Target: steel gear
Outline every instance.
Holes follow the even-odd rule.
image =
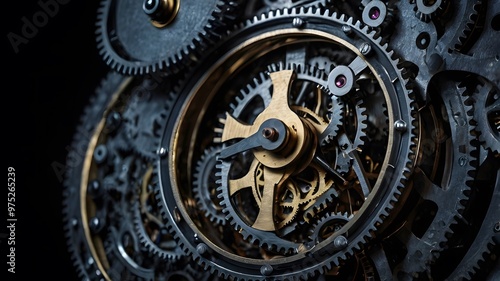
[[[326,74],[314,68],[301,65],[289,65],[285,67],[281,65],[272,65],[267,68],[272,72],[276,72],[288,69],[294,69],[297,74],[297,82],[292,93],[293,109],[300,115],[312,121],[319,130],[324,132],[327,122],[327,116],[332,116],[332,107],[338,107],[338,104],[331,106],[331,98],[325,90],[326,86]],[[279,224],[286,234],[290,234],[290,223],[294,220],[301,209],[308,209],[312,199],[320,196],[330,187],[324,179],[318,178],[310,182],[297,178],[296,182],[289,182],[279,196],[286,199],[278,208],[277,214],[280,218]],[[249,91],[243,98],[237,97],[237,104],[232,105],[232,115],[241,120],[251,122],[265,107],[269,106],[272,99],[271,94],[273,88],[271,79],[262,73],[252,81],[256,84],[255,88],[248,86]],[[235,226],[242,234],[244,238],[257,243],[270,249],[275,248],[279,251],[287,251],[291,248],[281,248],[275,243],[269,243],[269,235],[245,226],[246,224],[239,221],[238,216],[234,209],[228,206],[230,199],[221,194],[223,199],[221,203],[226,206],[224,211]],[[248,172],[262,173],[264,167],[255,162]],[[313,192],[300,191],[301,185],[310,187],[316,186],[317,190]],[[262,103],[260,108],[256,108],[253,102],[256,96],[266,101]],[[230,167],[221,167],[221,174],[224,178]],[[262,195],[256,190],[252,193],[257,202]],[[245,112],[250,109],[254,112],[249,117]],[[337,109],[339,114],[336,120],[340,120],[340,109]],[[242,165],[239,163],[232,163],[231,165]],[[244,204],[249,200],[245,200],[240,203]],[[339,124],[335,123],[335,130]],[[322,177],[320,172],[317,176]],[[314,94],[316,88],[318,92]],[[323,94],[320,93],[323,88]],[[289,243],[290,247],[294,245]],[[249,186],[255,188],[256,186]]]
[[[442,245],[448,240],[448,235],[453,232],[452,225],[456,223],[456,218],[465,208],[472,183],[475,169],[474,164],[476,160],[477,145],[472,118],[472,107],[466,104],[467,94],[466,89],[458,87],[455,81],[441,81],[438,89],[441,93],[441,101],[437,100],[434,104],[436,111],[445,111],[445,116],[432,116],[436,120],[448,120],[445,124],[434,124],[430,121],[424,120],[429,117],[422,117],[423,123],[427,125],[426,130],[430,137],[422,153],[422,164],[414,176],[414,189],[421,197],[408,217],[412,218],[397,235],[401,241],[408,241],[405,246],[408,252],[405,259],[396,267],[395,274],[399,278],[408,278],[422,274],[428,270],[427,266],[432,263],[443,249]],[[444,145],[449,138],[448,145],[452,144],[453,162],[437,161],[451,167],[437,167],[430,165],[431,161],[437,163],[434,158],[440,151],[448,149]],[[437,174],[437,170],[443,170],[442,174]],[[428,114],[423,109],[421,115]]]
[[[81,211],[82,206],[80,198],[81,172],[85,155],[92,137],[94,130],[96,130],[101,119],[104,113],[107,109],[107,105],[113,100],[113,96],[108,94],[114,91],[124,82],[125,78],[115,73],[110,73],[101,83],[94,96],[90,101],[82,117],[81,122],[75,133],[71,149],[67,157],[67,161],[69,169],[66,173],[65,186],[63,204],[64,226],[67,239],[68,250],[71,255],[74,262],[77,273],[81,279],[94,280],[100,278],[102,274],[101,269],[95,259],[95,249],[92,244],[88,244],[89,223],[88,218],[84,217]],[[100,187],[99,182],[95,182],[91,187]]]
[[[127,125],[123,120],[124,113],[134,101],[135,91],[142,81],[111,72],[96,91],[96,98],[89,106],[75,137],[74,144],[68,158],[71,169],[68,173],[64,201],[65,228],[68,239],[68,245],[81,279],[97,280],[101,278],[107,280],[151,280],[163,278],[171,268],[170,264],[184,254],[172,239],[169,252],[164,247],[159,255],[150,249],[151,242],[145,244],[145,237],[149,237],[141,220],[140,229],[135,219],[141,211],[151,216],[152,210],[147,208],[147,198],[143,196],[138,200],[140,191],[147,192],[151,174],[151,164],[132,149],[124,149],[129,142],[125,133]],[[158,203],[154,202],[148,206],[156,207]],[[149,192],[153,191],[149,185]]]
[[[97,32],[97,45],[102,58],[112,69],[124,74],[135,75],[162,71],[168,73],[174,73],[183,68],[183,64],[188,64],[192,57],[196,55],[197,47],[218,39],[226,25],[232,25],[232,17],[238,14],[238,1],[214,0],[198,2],[175,0],[151,0],[137,1],[127,0],[123,1],[109,0],[103,0],[98,11]]]
[[[131,212],[133,217],[134,229],[141,244],[145,247],[160,260],[165,259],[173,261],[179,259],[184,256],[178,244],[168,230],[166,225],[161,218],[160,212],[158,209],[156,199],[153,193],[152,173],[153,169],[151,165],[149,165],[140,182],[140,186],[138,189],[137,196],[138,200],[131,206]]]
[[[480,85],[472,97],[474,101],[474,118],[477,123],[477,129],[480,133],[479,138],[487,148],[496,153],[500,153],[500,92],[496,86],[489,82],[482,80],[483,85]]]
[[[198,162],[196,168],[195,180],[193,189],[194,195],[200,209],[210,221],[218,225],[225,225],[226,221],[225,216],[220,205],[220,200],[217,196],[217,189],[215,173],[217,156],[220,151],[221,147],[213,147],[206,150]]]
[[[477,238],[472,243],[467,252],[459,264],[455,268],[448,278],[451,280],[475,280],[480,272],[483,271],[481,276],[485,276],[489,274],[488,269],[495,266],[490,264],[488,268],[484,266],[489,262],[493,264],[496,259],[498,261],[497,253],[500,249],[500,223],[498,218],[500,207],[500,175],[497,170],[496,182],[489,206],[480,228],[477,233]]]
[[[205,1],[196,5],[180,0],[102,1],[98,12],[97,41],[100,54],[112,70],[96,92],[77,129],[68,155],[64,194],[64,223],[68,248],[81,280],[311,280],[315,281],[366,280],[494,280],[498,276],[500,167],[499,55],[497,46],[500,39],[500,1],[413,0],[409,1],[361,0],[354,1],[302,0]]]
[[[248,22],[243,28],[230,32],[228,37],[217,46],[217,53],[208,53],[199,68],[194,71],[176,94],[180,97],[174,107],[177,111],[168,123],[161,145],[171,151],[192,151],[185,155],[174,153],[159,161],[157,169],[160,184],[158,196],[164,210],[164,217],[185,251],[196,261],[218,276],[249,280],[263,280],[270,277],[281,280],[304,278],[327,270],[361,249],[370,239],[371,234],[388,214],[404,189],[404,183],[412,169],[417,127],[414,104],[400,71],[387,49],[368,33],[368,28],[327,10],[311,9],[277,10]],[[383,141],[387,153],[380,158],[373,156],[380,167],[371,175],[366,174],[364,153],[370,151],[365,142],[363,150],[346,149],[345,154],[354,160],[352,172],[345,179],[330,165],[337,153],[319,148],[318,138],[327,123],[324,116],[329,112],[327,107],[322,112],[323,96],[317,86],[300,95],[300,70],[282,68],[270,71],[272,90],[270,103],[264,108],[260,98],[255,103],[261,107],[249,106],[247,110],[227,105],[240,94],[241,84],[249,85],[248,77],[258,77],[270,62],[307,62],[310,55],[307,50],[327,47],[350,52],[353,60],[337,66],[323,76],[329,93],[341,99],[357,101],[361,99],[357,81],[368,79],[374,83],[373,95],[379,96],[396,110],[387,113],[387,119],[398,124],[388,127],[390,142]],[[196,161],[190,155],[200,154],[205,149],[218,142],[224,143],[219,156],[219,190],[225,213],[230,214],[229,221],[236,229],[234,238],[259,242],[247,245],[247,250],[233,248],[234,240],[226,241],[223,237],[229,237],[218,228],[201,223],[193,196],[191,175]],[[335,205],[342,213],[351,210],[354,217],[337,233],[319,244],[309,243],[307,231],[309,227],[301,222],[301,209],[311,205],[327,190],[339,190]],[[343,128],[343,132],[336,140],[352,147],[353,142],[350,130]],[[379,171],[386,169],[389,162],[393,170],[392,177],[379,177]],[[182,179],[189,179],[189,184],[179,189],[177,183]],[[245,270],[233,271],[226,267],[228,263]],[[353,31],[348,36],[341,27],[347,26]],[[304,254],[317,260],[311,265]],[[171,132],[187,132],[173,137]],[[383,184],[385,192],[378,193]],[[194,102],[203,97],[203,103]],[[260,142],[259,136],[268,141]],[[365,115],[359,109],[356,114]],[[214,86],[212,79],[219,81]],[[203,112],[194,115],[189,112]],[[167,167],[177,167],[174,171]]]
[[[276,10],[280,9],[298,7],[309,7],[313,6],[320,7],[324,7],[328,5],[329,0],[251,0],[247,2],[245,8],[245,14],[247,18],[251,18],[256,15],[267,13],[272,10]]]
[[[343,214],[327,214],[319,219],[317,223],[313,225],[313,227],[310,232],[309,238],[313,241],[323,241],[334,234],[335,232],[340,231],[345,224],[349,222],[349,218],[346,212]]]

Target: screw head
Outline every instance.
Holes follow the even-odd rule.
[[[265,276],[269,276],[273,271],[273,267],[271,265],[267,264],[263,265],[260,269],[261,274]]]
[[[394,124],[394,127],[397,131],[404,132],[407,130],[407,125],[405,121],[401,120],[397,120]]]
[[[463,156],[459,158],[459,165],[462,167],[466,165],[468,161],[466,157],[464,156]]]

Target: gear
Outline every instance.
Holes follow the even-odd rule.
[[[167,229],[167,227],[163,222],[159,211],[157,207],[157,203],[153,191],[152,174],[153,168],[149,166],[141,180],[137,195],[138,200],[134,202],[131,211],[133,215],[134,227],[136,233],[142,245],[148,249],[148,251],[157,256],[159,260],[165,260],[174,261],[179,259],[184,256],[177,243]]]
[[[434,18],[438,17],[446,11],[449,0],[412,0],[415,5],[415,9],[414,7],[416,17],[422,21],[428,23]]]
[[[284,69],[293,69],[297,71],[297,82],[294,86],[294,90],[292,94],[293,104],[292,109],[296,111],[298,115],[311,121],[318,131],[324,132],[327,122],[320,115],[327,116],[331,116],[330,96],[325,93],[314,98],[310,98],[314,93],[315,88],[321,89],[326,87],[326,78],[324,73],[313,68],[299,65],[289,65],[285,68],[281,65],[271,65],[268,69],[272,72],[277,72]],[[287,226],[294,220],[301,209],[307,209],[313,199],[322,195],[330,185],[325,180],[321,178],[318,168],[312,168],[311,173],[318,173],[318,177],[311,182],[305,181],[298,176],[294,181],[289,181],[281,191],[278,196],[283,200],[276,215],[280,222],[278,228],[288,235],[290,234],[290,230]],[[233,221],[244,237],[252,242],[258,243],[262,246],[266,246],[270,250],[274,248],[279,252],[283,251],[287,252],[292,248],[280,248],[275,244],[269,242],[269,234],[251,228],[247,228],[245,222],[239,221],[239,216],[233,209],[228,207],[229,198],[222,196],[224,200],[222,203],[226,205],[225,211]],[[238,98],[237,105],[232,106],[233,110],[232,115],[240,119],[247,117],[243,113],[249,108],[256,109],[252,103],[247,103],[253,99],[243,98],[245,99]],[[261,74],[259,87],[256,85],[257,93],[265,93],[270,97],[265,100],[271,100],[270,93],[272,89],[272,84],[270,79]],[[263,173],[263,166],[259,165],[254,161],[250,169],[248,173]],[[308,192],[300,191],[301,186],[316,187],[317,189],[313,192]],[[254,190],[253,194],[257,204],[260,204],[259,198],[263,195]],[[226,174],[224,171],[229,171],[230,167],[225,166],[221,168],[223,178]],[[239,204],[246,204],[249,200],[244,200]],[[259,186],[249,186],[256,190]],[[296,247],[292,242],[288,247]],[[314,112],[310,108],[314,109],[319,115]],[[254,177],[251,174],[247,174],[247,176]],[[254,78],[254,82],[260,80]],[[253,114],[251,120],[256,116]],[[337,122],[334,127],[337,129]],[[337,121],[341,118],[337,117]],[[257,114],[261,112],[262,108]]]
[[[183,68],[182,64],[188,64],[198,47],[216,40],[221,36],[225,26],[232,24],[232,16],[238,14],[238,1],[214,0],[198,2],[175,0],[151,0],[137,1],[127,0],[123,1],[111,0],[103,0],[98,11],[97,32],[97,45],[102,58],[112,69],[124,74],[133,75],[138,75],[161,71],[168,73],[174,73]]]
[[[500,151],[500,92],[497,87],[489,82],[482,80],[483,85],[478,86],[477,90],[472,97],[474,101],[474,118],[477,123],[477,129],[480,133],[479,138],[485,147],[498,154]]]
[[[185,252],[217,276],[242,280],[297,279],[324,273],[362,248],[393,207],[399,196],[404,193],[407,177],[412,172],[418,127],[415,104],[399,69],[390,52],[361,24],[326,10],[310,8],[271,11],[230,32],[212,51],[207,53],[175,94],[178,98],[160,145],[173,151],[160,160],[156,169],[159,178],[158,195],[164,219]],[[362,151],[348,149],[344,153],[353,160],[353,171],[344,178],[332,168],[338,151],[320,147],[318,137],[329,122],[331,95],[348,102],[361,100],[357,82],[366,79],[373,82],[374,92],[391,108],[386,117],[396,123],[388,125],[388,134],[378,143],[383,145],[383,155],[372,153],[375,149],[365,140]],[[223,210],[233,228],[221,228],[204,223],[194,196],[194,168],[197,161],[196,155],[202,155],[204,150],[220,143],[218,183]],[[351,208],[354,215],[342,230],[318,244],[310,243],[308,235],[309,224],[302,224],[303,212],[331,190],[336,190],[339,195],[330,206],[341,206],[344,212]],[[334,50],[347,50],[353,60],[335,66],[329,73],[312,72],[314,84],[299,78],[311,68],[300,68],[314,53],[308,51],[328,47]],[[367,135],[370,125],[364,111],[355,107],[351,123],[360,122],[360,131]],[[346,129],[343,122],[342,132],[334,138],[352,146],[356,128]],[[259,81],[270,62],[277,66],[270,68],[270,82]],[[380,166],[367,173],[365,156]],[[262,96],[268,96],[266,89],[271,89],[269,103],[265,105]],[[262,93],[248,96],[253,89],[263,89]],[[257,242],[235,248],[246,240]],[[344,33],[342,26],[350,27],[351,34]],[[392,170],[387,178],[379,171]],[[358,202],[349,201],[353,194]],[[256,84],[271,83],[262,88]],[[248,77],[257,77],[257,83]],[[319,84],[325,88],[312,87]]]
[[[361,19],[364,24],[368,25],[371,29],[376,31],[377,36],[382,34],[387,37],[393,30],[391,26],[395,25],[395,15],[397,11],[397,7],[393,1],[367,0],[362,0],[360,9],[362,10]]]
[[[346,213],[342,214],[327,214],[319,219],[317,223],[312,226],[314,227],[310,230],[310,234],[309,238],[313,241],[318,241],[320,242],[325,240],[331,236],[336,232],[340,231],[343,226],[348,223],[350,219]]]
[[[101,84],[96,90],[95,96],[91,99],[82,116],[80,124],[75,132],[71,149],[67,157],[67,167],[69,167],[66,173],[65,188],[63,195],[63,203],[64,227],[66,234],[68,249],[72,257],[77,272],[80,278],[84,279],[93,280],[101,277],[102,273],[102,268],[96,258],[96,251],[94,245],[88,243],[86,232],[90,230],[89,221],[85,219],[86,215],[81,212],[82,207],[80,197],[81,193],[80,189],[82,178],[82,171],[84,164],[84,159],[95,130],[102,130],[101,120],[116,97],[115,95],[110,95],[128,79],[116,73],[111,72],[102,80]],[[102,190],[99,181],[90,182],[90,189],[97,189]]]
[[[470,1],[473,2],[465,7],[468,14],[466,18],[461,20],[463,21],[462,28],[456,35],[455,41],[452,47],[454,50],[462,53],[467,54],[475,42],[474,38],[474,34],[482,31],[480,25],[481,25],[480,21],[485,13],[485,9],[486,5],[484,1]]]
[[[314,6],[319,7],[325,7],[330,0],[251,0],[247,2],[245,9],[246,11],[245,13],[247,18],[250,18],[256,15],[267,13],[273,10],[277,10],[286,8],[301,7],[310,7]]]

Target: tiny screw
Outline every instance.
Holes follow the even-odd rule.
[[[371,52],[371,45],[365,42],[365,43],[362,44],[360,48],[360,52],[364,55],[366,56],[367,55]]]
[[[402,120],[397,120],[394,124],[395,129],[399,131],[403,132],[407,130],[407,124]]]
[[[305,25],[305,21],[302,19],[297,17],[295,18],[294,18],[292,22],[292,26],[296,28],[303,28]]]
[[[261,274],[265,276],[269,276],[273,271],[273,269],[271,265],[267,264],[263,265],[260,269]]]
[[[157,155],[161,157],[163,157],[167,155],[168,154],[168,150],[166,148],[162,147],[160,147],[157,151]]]

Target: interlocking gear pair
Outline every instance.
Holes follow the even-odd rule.
[[[452,1],[201,1],[160,0],[132,1],[105,0],[98,12],[97,45],[111,69],[82,117],[70,154],[64,193],[64,211],[68,246],[81,280],[429,280],[456,279],[479,280],[498,278],[500,166],[499,147],[498,50],[484,43],[498,44],[500,5],[487,1],[460,3]],[[465,28],[458,17],[471,14]]]

